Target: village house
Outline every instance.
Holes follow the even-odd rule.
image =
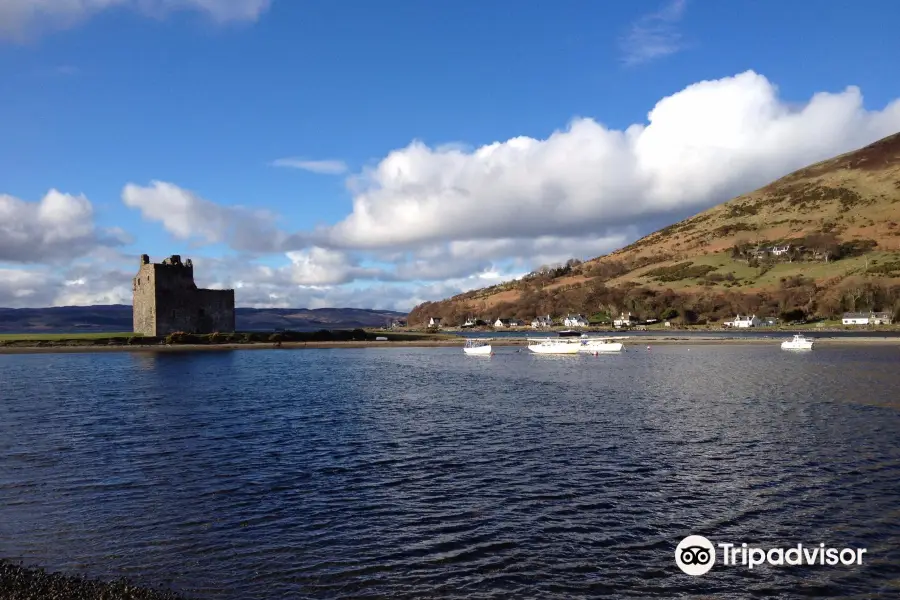
[[[629,311],[627,314],[621,313],[613,322],[614,327],[617,328],[630,327],[637,324],[639,320],[636,316],[632,315]]]
[[[893,319],[891,313],[887,312],[872,312],[870,319],[870,323],[874,325],[888,325],[892,324]]]
[[[507,318],[499,318],[493,323],[493,327],[498,328],[505,328],[511,326],[511,319]]]
[[[589,323],[582,315],[567,315],[564,320],[564,325],[567,327],[587,327]]]
[[[441,327],[442,319],[439,317],[430,317],[428,321],[428,327],[434,327],[439,328]]]
[[[892,323],[892,317],[890,313],[886,312],[848,312],[843,314],[842,319],[842,325],[888,325]]]
[[[727,321],[723,323],[723,327],[742,328],[758,327],[762,325],[763,321],[755,315],[749,316],[742,316],[738,314],[732,321]]]
[[[791,244],[785,244],[787,245],[777,246],[777,245],[770,248],[770,253],[774,256],[782,256],[788,254],[792,248]]]
[[[532,328],[547,328],[552,327],[553,323],[550,315],[542,315],[536,317],[531,324]]]
[[[526,324],[524,320],[514,318],[509,320],[509,326],[512,327],[524,327]]]
[[[407,321],[403,319],[399,319],[395,320],[390,323],[390,327],[391,329],[395,329],[402,328],[407,326]]]

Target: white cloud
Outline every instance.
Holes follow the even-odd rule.
[[[134,10],[151,17],[161,18],[174,11],[188,10],[201,12],[217,23],[225,23],[235,21],[254,21],[269,8],[272,0],[0,0],[0,39],[21,41],[47,31],[71,28],[80,24],[99,13],[110,9],[121,8]]]
[[[123,270],[105,269],[100,263],[89,266],[81,266],[61,271],[45,267],[29,269],[0,268],[0,307],[18,308],[60,306],[112,304],[131,304],[132,298],[131,279],[134,275]]]
[[[0,194],[0,262],[44,262],[81,256],[102,245],[114,246],[128,242],[128,236],[120,229],[101,230],[95,227],[93,205],[84,195],[70,195],[51,189],[39,202],[28,202],[9,195]]]
[[[292,307],[350,306],[403,309],[517,276],[539,266],[608,252],[671,220],[756,188],[802,166],[857,148],[900,130],[900,101],[874,111],[864,109],[861,93],[855,86],[838,93],[819,93],[801,105],[786,103],[765,77],[750,71],[733,77],[697,83],[659,101],[644,122],[616,131],[590,119],[578,119],[546,139],[520,137],[475,148],[458,145],[430,147],[418,142],[389,153],[374,167],[349,181],[354,194],[353,211],[333,226],[290,234],[279,227],[277,218],[268,212],[217,204],[175,184],[155,181],[145,186],[128,184],[121,199],[179,239],[226,244],[239,251],[284,255],[281,266],[261,265],[251,261],[194,257],[198,286],[236,288],[238,305]],[[44,260],[81,254],[100,264],[111,250],[97,246],[103,234],[94,230],[89,201],[53,191],[38,204],[0,196],[0,261]],[[49,271],[0,270],[0,304],[39,306],[54,302],[130,299],[131,263],[121,269],[95,272],[86,264],[58,276]],[[109,238],[122,239],[120,232],[104,232]]]
[[[308,286],[329,286],[351,282],[357,279],[378,277],[380,273],[376,270],[363,268],[346,253],[317,247],[308,250],[287,252],[287,256],[291,261],[292,281],[297,284]]]
[[[342,161],[338,160],[308,160],[297,158],[282,158],[272,162],[272,166],[292,168],[303,170],[319,174],[326,174],[335,175],[345,173],[348,169],[347,165]]]
[[[335,225],[314,232],[319,246],[359,250],[416,246],[457,241],[540,236],[575,237],[628,225],[673,212],[702,209],[757,187],[802,166],[864,145],[900,129],[900,102],[896,101],[881,111],[865,111],[859,89],[850,87],[840,93],[819,93],[797,110],[778,98],[777,88],[761,75],[750,71],[732,77],[698,83],[659,101],[648,116],[648,124],[635,124],[624,130],[612,130],[589,118],[579,119],[544,140],[520,137],[470,150],[433,149],[418,141],[388,154],[379,164],[352,181],[357,190],[351,214]]]
[[[252,210],[238,206],[224,206],[211,202],[188,190],[167,182],[153,181],[147,187],[129,183],[122,190],[122,200],[126,206],[140,210],[144,219],[161,223],[167,231],[180,240],[193,240],[208,244],[227,243],[237,250],[253,252],[278,252],[288,236],[276,228],[277,217],[268,211]]]
[[[623,62],[627,65],[632,66],[648,62],[678,52],[684,48],[683,37],[676,27],[683,17],[686,7],[686,0],[671,0],[657,12],[645,15],[632,24],[627,34],[621,42],[623,53]]]

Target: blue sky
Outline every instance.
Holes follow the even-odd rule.
[[[0,8],[0,306],[130,302],[130,278],[143,251],[158,259],[173,253],[194,257],[200,285],[236,287],[238,304],[262,306],[351,306],[410,309],[413,304],[518,275],[546,262],[594,256],[629,242],[662,222],[704,209],[808,163],[873,141],[900,129],[900,81],[895,64],[900,40],[884,25],[900,18],[900,6],[887,0],[852,3],[693,0],[668,2],[336,2],[293,0],[82,1],[80,11],[61,0],[44,0],[40,15],[27,0],[7,0]],[[686,148],[697,154],[683,164]]]

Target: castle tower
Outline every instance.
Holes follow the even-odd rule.
[[[148,255],[142,254],[140,260],[139,270],[133,281],[133,332],[154,337],[162,337],[174,332],[196,333],[233,332],[235,328],[235,311],[234,290],[198,289],[194,282],[192,261],[188,258],[183,264],[179,255],[172,255],[161,263],[151,263]]]

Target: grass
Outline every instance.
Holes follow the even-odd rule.
[[[37,333],[0,334],[0,341],[54,341],[77,340],[116,339],[126,339],[132,337],[142,337],[141,334],[137,334],[130,332],[111,332],[101,333],[93,332],[91,333],[61,333],[61,334]]]
[[[209,334],[173,334],[164,338],[147,337],[129,332],[115,333],[80,333],[46,334],[40,333],[0,334],[0,346],[25,347],[32,345],[43,346],[79,346],[102,345],[153,345],[164,341],[175,345],[192,344],[214,345],[219,344],[244,344],[281,342],[288,343],[358,341],[374,341],[378,337],[385,337],[390,341],[449,340],[458,338],[453,335],[438,333],[364,331],[358,330],[325,330],[305,332],[244,332]]]
[[[865,256],[852,257],[829,262],[778,262],[760,276],[760,268],[748,266],[746,260],[736,260],[731,258],[730,251],[691,257],[692,267],[715,267],[710,273],[722,275],[733,274],[734,278],[748,287],[759,288],[778,288],[781,279],[798,275],[817,280],[854,275],[865,275],[866,259],[870,268],[900,260],[897,252],[868,252]],[[627,275],[620,280],[633,279],[643,284],[675,289],[696,286],[704,281],[704,277],[698,277],[669,282],[657,282],[648,277],[649,273],[644,272],[637,276]],[[720,287],[727,282],[718,282],[715,286]]]

